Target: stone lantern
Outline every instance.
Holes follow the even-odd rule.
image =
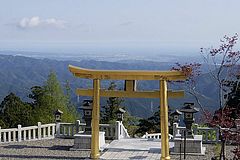
[[[119,122],[123,121],[123,115],[126,111],[121,108],[120,108],[116,111],[117,117],[117,121],[121,121]]]
[[[176,109],[173,113],[169,114],[173,117],[173,123],[179,123],[180,121],[180,116],[182,115],[182,111],[181,113],[180,111]]]
[[[55,116],[55,122],[61,122],[61,116],[63,113],[61,110],[57,109],[54,114]]]
[[[85,129],[85,131],[83,132],[76,133],[74,136],[74,146],[69,150],[82,150],[86,151],[87,150],[91,150],[92,135],[92,127],[91,123],[92,119],[93,101],[94,100],[87,99],[85,100],[83,100],[82,105],[78,108],[82,110],[83,110],[83,118],[86,124]],[[102,148],[105,144],[105,132],[101,132],[100,130],[99,135],[99,149]]]
[[[79,108],[83,110],[83,118],[85,121],[86,125],[85,130],[85,134],[91,134],[91,128],[92,112],[92,105],[93,101],[91,100],[84,100],[81,107]]]
[[[180,110],[183,114],[184,112],[184,122],[186,126],[187,132],[187,136],[189,137],[193,137],[192,128],[192,123],[194,122],[194,118],[193,114],[199,111],[199,109],[194,106],[194,103],[184,103],[184,107],[181,109]]]

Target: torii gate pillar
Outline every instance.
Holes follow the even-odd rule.
[[[91,149],[91,158],[94,159],[98,159],[100,157],[99,150],[99,128],[100,110],[100,80],[98,79],[94,79],[93,82],[93,104],[92,121],[92,132]]]
[[[161,128],[161,133],[165,133],[163,134],[161,134],[161,147],[162,151],[161,158],[163,160],[168,160],[170,159],[169,150],[169,139],[168,134],[169,136],[168,123],[168,106],[167,89],[167,81],[165,80],[160,80],[160,85],[159,83],[160,89],[160,110]]]

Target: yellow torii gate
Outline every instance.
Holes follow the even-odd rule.
[[[86,96],[93,96],[93,102],[92,125],[92,129],[91,152],[91,158],[96,159],[100,158],[99,149],[99,130],[100,108],[100,97],[119,97],[142,98],[160,98],[160,102],[161,132],[161,144],[162,148],[161,153],[161,159],[166,160],[170,159],[169,152],[168,124],[168,98],[176,98],[184,96],[184,91],[167,91],[167,80],[185,80],[186,78],[185,74],[180,71],[152,71],[130,70],[100,70],[86,69],[69,65],[69,70],[77,77],[89,79],[93,79],[93,89],[77,89],[76,91],[77,95]],[[134,86],[135,80],[159,80],[160,91],[135,91]],[[113,91],[100,89],[100,80],[125,80],[125,91]]]

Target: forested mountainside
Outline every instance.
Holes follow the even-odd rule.
[[[70,82],[72,93],[72,99],[77,105],[81,104],[77,103],[77,97],[74,93],[74,90],[79,87],[91,87],[92,85],[91,81],[83,79],[76,78],[69,72],[68,67],[69,64],[78,66],[86,68],[97,69],[116,69],[149,70],[167,70],[171,69],[174,64],[166,63],[145,61],[125,62],[113,62],[88,60],[76,61],[61,61],[46,59],[38,59],[20,56],[4,55],[0,55],[0,100],[2,101],[5,96],[12,92],[16,93],[20,97],[26,101],[31,100],[27,98],[29,93],[32,86],[43,85],[43,83],[47,78],[50,71],[55,71],[57,75],[58,79],[61,83],[64,88],[66,81]],[[125,99],[124,105],[126,106],[129,112],[133,115],[141,117],[147,117],[152,115],[156,110],[159,105],[158,99]],[[205,73],[200,76],[197,80],[197,87],[202,94],[208,98],[204,100],[204,106],[210,109],[210,110],[217,107],[216,98],[217,87],[216,86],[211,78],[209,78],[209,74]],[[141,81],[137,83],[137,88],[143,90],[157,90],[159,87],[158,82],[154,81]],[[193,98],[186,94],[185,98],[179,99],[171,99],[169,105],[175,108],[181,107],[182,103],[186,101],[193,101]],[[107,88],[109,84],[109,81],[104,81],[100,84],[103,88]],[[119,89],[123,89],[123,81],[116,81]],[[101,106],[105,104],[104,98],[101,102]],[[184,88],[184,85],[179,87],[174,86],[173,88]],[[79,98],[84,100],[84,97]]]

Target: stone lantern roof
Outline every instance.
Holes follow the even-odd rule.
[[[194,103],[184,103],[184,106],[181,110],[180,108],[180,112],[187,113],[194,113],[199,112],[199,108],[196,108],[194,105]]]
[[[55,112],[55,115],[59,115],[60,113],[60,115],[64,113],[60,110],[58,108]]]
[[[170,114],[171,116],[178,115],[182,115],[182,112],[177,109],[172,113]]]
[[[115,112],[118,113],[122,113],[122,114],[126,112],[124,109],[120,108]]]
[[[83,100],[83,106],[91,106],[93,102],[93,100],[91,100],[85,99],[87,100]]]
[[[83,100],[82,107],[81,105],[80,109],[92,109],[92,106],[93,100],[91,100],[85,99],[87,100]]]

